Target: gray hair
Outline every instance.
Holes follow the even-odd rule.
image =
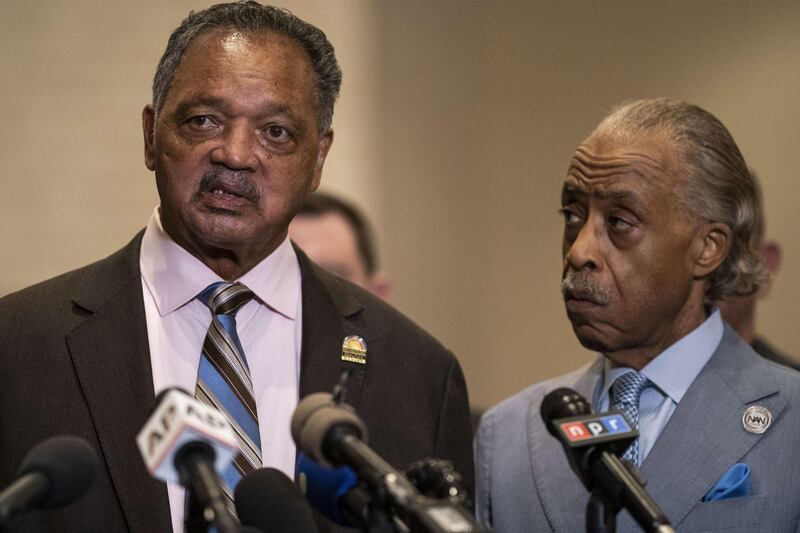
[[[192,11],[171,35],[164,53],[160,60],[153,81],[153,103],[156,113],[160,111],[178,68],[186,51],[194,38],[201,34],[216,30],[229,30],[245,32],[269,31],[294,39],[309,55],[316,77],[317,121],[320,133],[327,131],[332,123],[334,103],[340,90],[342,75],[335,56],[333,47],[321,30],[291,14],[288,10],[262,5],[253,0],[233,3],[218,4],[199,12]]]
[[[685,212],[698,220],[724,223],[732,229],[732,241],[728,255],[718,268],[709,276],[706,296],[711,302],[730,295],[744,296],[756,292],[767,279],[754,243],[763,225],[759,219],[759,193],[742,155],[730,133],[715,116],[695,105],[663,98],[626,102],[614,109],[598,128],[608,128],[613,132],[630,135],[647,131],[665,132],[674,144],[683,170],[687,173],[682,178],[677,200]]]

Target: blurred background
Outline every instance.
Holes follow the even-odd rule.
[[[797,303],[800,299],[800,245],[795,214],[800,198],[800,2],[686,1],[682,2],[620,1],[615,2],[286,0],[281,5],[322,28],[335,46],[345,80],[334,118],[335,141],[323,175],[323,189],[358,202],[376,227],[383,270],[393,279],[393,303],[447,345],[461,359],[475,406],[487,407],[534,382],[581,366],[593,358],[575,341],[559,295],[561,219],[557,212],[561,184],[573,150],[612,106],[625,99],[664,96],[687,100],[711,111],[727,125],[763,184],[767,216],[767,236],[784,245],[784,266],[759,310],[758,329],[779,348],[800,358]],[[114,253],[145,225],[157,201],[153,177],[143,164],[140,113],[150,98],[151,79],[169,34],[189,11],[211,5],[201,1],[132,0],[128,2],[0,0],[0,176],[4,192],[0,197],[0,295]]]

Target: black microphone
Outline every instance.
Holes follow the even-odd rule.
[[[291,426],[293,437],[299,449],[316,461],[328,466],[349,466],[378,501],[383,501],[396,510],[411,532],[438,533],[460,532],[465,533],[485,531],[463,507],[448,501],[441,501],[423,496],[405,476],[386,462],[366,444],[366,426],[349,405],[333,403],[331,394],[315,393],[304,398],[299,404],[293,416]]]
[[[235,489],[234,497],[237,513],[243,526],[247,526],[271,533],[314,533],[318,532],[310,507],[294,483],[282,472],[273,468],[261,468],[245,476]]]
[[[0,493],[0,528],[23,512],[33,509],[46,509],[63,507],[77,500],[85,494],[93,484],[98,466],[97,456],[93,448],[83,439],[72,436],[61,435],[46,439],[30,450],[23,460],[18,472],[18,477],[13,483]]]
[[[469,509],[473,507],[473,503],[463,484],[463,478],[451,461],[432,458],[426,458],[415,462],[406,468],[405,474],[411,483],[425,496],[441,499],[447,499]]]
[[[218,472],[223,472],[239,450],[233,430],[225,415],[197,400],[181,389],[173,388],[161,392],[157,398],[154,410],[137,437],[137,443],[146,466],[151,475],[166,482],[179,483],[186,487],[189,493],[189,510],[186,524],[198,522],[197,527],[201,527],[205,523],[213,523],[220,533],[235,533],[239,530],[227,509],[226,500]]]
[[[587,514],[587,526],[590,530],[594,519],[609,520],[609,516],[595,517],[592,505],[595,494],[613,507],[614,514],[621,508],[626,508],[644,531],[664,533],[674,532],[667,517],[644,488],[645,482],[633,464],[618,457],[638,435],[636,429],[631,427],[623,415],[616,411],[594,414],[589,403],[575,390],[560,387],[544,396],[540,409],[541,416],[549,432],[562,443],[572,468],[593,496]]]

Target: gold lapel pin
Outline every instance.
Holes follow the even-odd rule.
[[[364,365],[366,364],[366,360],[367,350],[365,341],[361,337],[352,335],[345,337],[342,345],[341,360],[353,363]]]

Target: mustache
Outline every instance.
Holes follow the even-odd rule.
[[[562,294],[566,297],[574,297],[591,301],[600,305],[608,305],[611,301],[611,296],[609,290],[599,286],[590,281],[588,275],[579,273],[570,269],[565,274],[560,284]]]
[[[199,186],[200,192],[209,192],[215,189],[221,189],[222,191],[234,194],[254,203],[259,202],[261,195],[260,190],[250,178],[250,173],[246,171],[242,171],[232,170],[223,166],[218,165],[213,167],[202,176]]]

